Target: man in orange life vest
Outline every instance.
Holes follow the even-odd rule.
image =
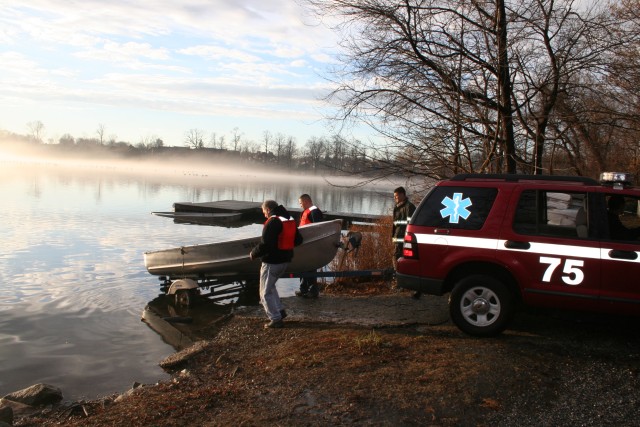
[[[282,305],[276,286],[276,282],[284,272],[293,257],[293,247],[302,243],[302,237],[298,230],[294,219],[284,207],[273,200],[265,200],[262,205],[262,212],[267,219],[264,225],[260,243],[250,252],[250,259],[261,258],[262,262],[260,273],[260,300],[270,321],[264,328],[280,328],[284,326],[283,320],[287,315]]]
[[[323,215],[320,209],[315,206],[309,194],[304,194],[299,197],[299,205],[302,207],[303,211],[300,218],[299,226],[302,227],[309,224],[323,221]],[[306,298],[317,298],[319,294],[316,277],[301,277],[300,290],[295,293],[298,296]]]

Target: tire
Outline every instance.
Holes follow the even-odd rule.
[[[175,302],[176,306],[189,307],[194,306],[197,294],[196,289],[182,289],[175,292]]]
[[[449,302],[450,315],[453,321],[460,330],[472,336],[485,337],[496,336],[505,330],[512,319],[515,309],[514,297],[507,287],[500,281],[490,276],[484,275],[473,275],[464,278],[457,282],[450,295]]]

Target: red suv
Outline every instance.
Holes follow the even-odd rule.
[[[400,287],[434,295],[449,294],[450,317],[462,331],[475,336],[490,336],[499,334],[507,327],[520,302],[532,306],[633,315],[640,315],[640,189],[631,187],[629,175],[620,173],[603,173],[601,182],[581,177],[512,175],[462,174],[436,184],[420,204],[409,222],[404,240],[403,257],[398,261],[397,282]]]

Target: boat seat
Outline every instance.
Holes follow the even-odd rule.
[[[577,212],[575,220],[576,224],[576,231],[579,238],[588,238],[588,222],[586,210],[582,207],[580,207]]]

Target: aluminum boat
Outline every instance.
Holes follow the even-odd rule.
[[[190,278],[244,276],[258,275],[261,264],[260,260],[251,260],[249,256],[250,250],[260,242],[260,236],[207,244],[180,247],[144,253],[144,263],[149,273],[159,276],[167,276],[171,278]],[[295,248],[293,260],[288,266],[287,273],[296,273],[312,271],[324,266],[333,260],[340,245],[341,238],[342,220],[341,219],[310,224],[299,228],[303,238],[303,243]]]

